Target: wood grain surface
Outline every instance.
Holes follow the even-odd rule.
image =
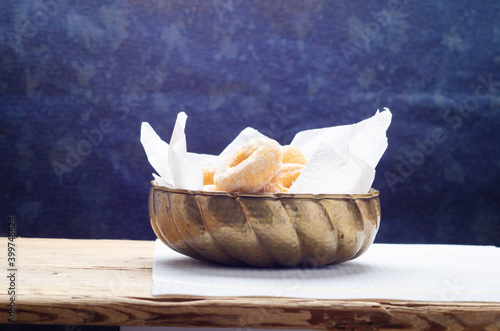
[[[25,324],[116,325],[236,327],[243,329],[260,328],[356,330],[462,330],[500,330],[500,303],[444,302],[426,302],[383,300],[325,300],[260,297],[198,297],[177,295],[151,296],[154,241],[94,240],[44,239],[16,238],[16,322]],[[4,275],[0,292],[0,323],[8,323],[8,279]],[[7,238],[1,238],[2,258],[7,274]]]

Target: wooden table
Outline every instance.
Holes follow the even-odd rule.
[[[388,300],[324,300],[263,297],[200,297],[173,295],[157,297],[151,295],[154,241],[96,240],[42,239],[17,238],[15,242],[16,248],[16,322],[34,324],[108,325],[189,326],[260,328],[363,330],[393,329],[416,330],[426,329],[453,330],[464,328],[470,330],[500,330],[500,303],[411,302]],[[0,301],[1,323],[7,323],[10,295],[6,294],[9,286],[4,275],[2,283],[4,288],[0,290]],[[2,251],[6,253],[7,239],[1,238]],[[2,259],[7,266],[7,256],[2,253]]]

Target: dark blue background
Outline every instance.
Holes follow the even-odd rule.
[[[373,115],[377,108],[390,107],[394,119],[388,132],[389,147],[379,164],[374,187],[381,191],[382,223],[376,242],[487,244],[500,245],[500,195],[499,191],[500,147],[500,39],[499,2],[463,0],[451,2],[390,0],[382,1],[245,1],[241,0],[167,1],[108,1],[27,0],[2,2],[0,14],[0,77],[1,219],[16,215],[19,235],[33,237],[107,238],[154,239],[147,213],[147,199],[152,170],[139,143],[140,122],[147,121],[168,142],[178,111],[185,111],[189,116],[187,129],[189,151],[217,154],[245,127],[251,126],[285,144],[300,130],[353,123]],[[6,224],[0,233],[7,233]]]

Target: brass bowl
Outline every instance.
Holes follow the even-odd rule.
[[[180,253],[202,261],[210,261],[234,266],[247,265],[259,267],[292,267],[299,266],[316,267],[344,262],[360,256],[372,244],[380,224],[380,204],[377,190],[372,189],[369,194],[350,195],[324,194],[320,195],[306,194],[252,194],[217,192],[193,191],[163,187],[152,181],[149,196],[149,212],[152,228],[159,239],[170,248]]]

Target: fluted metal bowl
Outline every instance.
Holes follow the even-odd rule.
[[[152,181],[149,196],[149,213],[152,227],[156,235],[165,245],[178,252],[199,260],[215,262],[236,266],[241,265],[249,265],[259,267],[292,267],[299,266],[316,267],[343,262],[356,258],[365,252],[373,242],[380,223],[380,204],[377,190],[372,189],[368,194],[348,195],[324,194],[320,195],[306,194],[252,194],[217,192],[193,191],[163,187]]]

